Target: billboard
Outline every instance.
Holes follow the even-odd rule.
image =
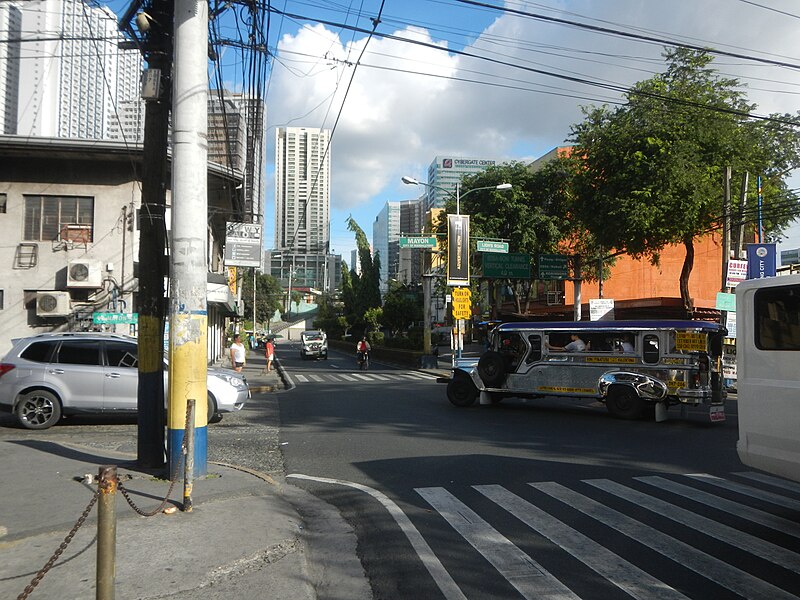
[[[772,277],[776,275],[776,244],[772,243],[764,244],[747,244],[747,255],[748,259],[747,274],[747,279],[755,279],[768,277]]]
[[[224,252],[224,258],[225,266],[236,266],[261,268],[262,250],[262,228],[261,224],[228,222],[226,226],[226,236]]]
[[[447,286],[469,286],[470,280],[469,227],[469,216],[448,214],[448,249]]]

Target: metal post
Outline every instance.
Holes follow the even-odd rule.
[[[582,268],[580,255],[574,255],[574,271],[573,275],[574,291],[574,298],[573,302],[574,306],[574,321],[580,321],[582,317],[582,306],[581,289],[582,279],[581,272]]]
[[[175,0],[175,35],[173,137],[172,231],[173,237],[170,255],[172,264],[172,280],[170,288],[170,330],[169,441],[170,471],[174,470],[180,459],[185,426],[186,406],[189,398],[205,399],[207,395],[207,291],[206,274],[208,270],[206,219],[197,215],[207,215],[207,165],[208,19],[208,3],[195,0]],[[207,402],[201,401],[195,411],[194,476],[205,476],[207,469]]]
[[[430,308],[431,298],[431,279],[434,275],[430,273],[425,273],[423,276],[424,317],[423,342],[423,353],[428,356],[431,352],[431,312]],[[423,264],[427,262],[428,253],[424,253],[426,254]]]
[[[257,269],[253,266],[253,336],[255,339],[256,327],[256,297],[257,275]]]
[[[116,525],[116,493],[118,484],[117,467],[112,465],[100,467],[98,474],[99,495],[98,502],[98,522],[96,572],[96,600],[113,600],[115,591]]]
[[[187,426],[185,434],[186,438],[186,451],[184,465],[184,479],[183,512],[191,512],[193,506],[191,497],[193,486],[194,462],[194,423],[195,399],[189,399],[187,407],[188,416],[187,419]]]

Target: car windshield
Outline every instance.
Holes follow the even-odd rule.
[[[323,338],[322,334],[316,333],[314,334],[305,334],[305,339],[308,341],[319,341],[323,339]]]

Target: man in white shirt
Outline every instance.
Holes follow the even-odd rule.
[[[547,348],[554,351],[571,352],[582,352],[586,350],[586,344],[581,340],[577,334],[573,333],[570,336],[572,341],[562,347],[559,347],[550,345],[549,340],[546,344]]]

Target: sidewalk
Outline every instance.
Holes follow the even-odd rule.
[[[355,553],[355,535],[332,508],[304,491],[249,469],[208,462],[208,476],[193,483],[193,512],[180,512],[183,495],[182,475],[178,477],[167,506],[179,507],[177,512],[144,518],[132,510],[121,493],[116,493],[116,562],[115,597],[121,600],[169,598],[173,600],[252,598],[279,598],[283,600],[311,600],[317,598],[370,598],[369,589]],[[59,547],[93,497],[98,485],[85,483],[85,474],[97,475],[99,465],[118,465],[119,479],[135,503],[144,511],[153,511],[165,496],[170,483],[136,467],[133,455],[103,448],[102,435],[87,427],[86,437],[69,441],[47,441],[47,432],[34,436],[22,429],[17,437],[12,429],[0,443],[0,453],[3,457],[0,509],[0,598],[17,598]],[[97,530],[97,503],[69,545],[28,597],[38,600],[94,597],[96,588]],[[249,356],[245,373],[256,395],[283,387],[279,373],[262,373],[265,359]]]

